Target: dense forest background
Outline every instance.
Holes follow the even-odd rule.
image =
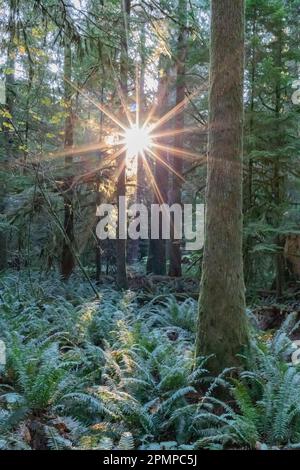
[[[94,449],[296,448],[300,446],[299,367],[290,359],[300,332],[300,170],[299,163],[300,65],[300,0],[218,0],[28,0],[0,0],[1,21],[0,70],[0,337],[6,349],[6,361],[0,368],[0,449]],[[118,197],[126,195],[131,203],[207,204],[207,228],[205,250],[190,251],[171,232],[171,240],[98,240],[96,207],[103,203],[118,204]],[[138,122],[152,126],[155,143],[142,159],[119,144],[120,132]],[[238,156],[228,167],[207,162],[207,147],[211,156],[223,152]],[[233,203],[223,206],[216,194],[231,194]],[[215,115],[221,122],[221,141],[214,131]]]

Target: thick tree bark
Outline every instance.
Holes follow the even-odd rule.
[[[243,81],[244,59],[244,0],[212,0],[211,35],[210,96],[208,165],[208,174],[206,196],[206,229],[201,290],[199,302],[199,315],[196,351],[198,355],[215,355],[209,361],[209,369],[216,374],[227,367],[236,366],[239,362],[237,355],[248,342],[248,331],[245,310],[245,291],[243,275],[242,242],[242,147],[243,125]]]
[[[73,207],[72,170],[73,159],[72,155],[65,156],[65,179],[63,200],[64,206],[64,234],[65,234],[63,242],[61,264],[61,274],[64,279],[68,279],[73,271],[75,263],[72,247],[74,243],[74,216]],[[65,149],[70,149],[73,145],[73,134],[74,132],[73,125],[72,94],[72,90],[70,84],[72,68],[72,59],[71,46],[68,42],[64,47],[64,67],[65,87],[65,99],[67,114],[65,122]]]
[[[121,89],[124,97],[127,97],[128,93],[128,47],[127,40],[128,26],[130,11],[130,0],[121,0],[121,7],[123,22],[123,28],[121,40],[121,61],[120,65]],[[119,222],[117,229],[116,252],[117,274],[117,284],[120,289],[126,289],[128,286],[127,280],[126,259],[126,240],[119,237],[122,231]],[[117,186],[117,201],[118,213],[119,215],[121,210],[120,201],[120,197],[126,196],[126,154],[125,152],[118,158],[118,164],[119,168]]]
[[[185,66],[187,51],[187,0],[179,0],[178,9],[178,17],[180,21],[177,49],[177,57],[176,72],[177,76],[176,91],[176,104],[181,103],[185,97]],[[174,238],[174,216],[172,213],[171,220],[171,232],[169,276],[179,277],[182,275],[181,262],[181,241]],[[172,174],[171,191],[170,204],[181,204],[181,197],[182,187],[181,179],[174,174]],[[172,165],[177,174],[182,175],[183,167],[183,161],[179,158],[173,158]],[[183,111],[176,115],[174,121],[175,125],[175,129],[182,129],[184,126],[184,115]],[[183,148],[183,134],[176,134],[174,140],[174,146],[178,148]]]

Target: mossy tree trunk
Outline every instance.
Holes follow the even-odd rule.
[[[197,355],[214,355],[208,365],[211,372],[217,373],[227,367],[238,365],[239,361],[237,356],[248,343],[248,332],[245,308],[245,292],[243,272],[242,243],[242,150],[243,128],[243,82],[244,60],[244,0],[211,0],[211,52],[210,75],[210,102],[208,160],[208,171],[206,195],[206,229],[201,290],[199,302],[199,316],[196,349]]]
[[[129,21],[131,0],[121,0],[121,9],[123,21],[123,27],[121,39],[121,51],[120,68],[121,88],[123,96],[127,99],[128,91],[128,47],[127,38],[129,26]],[[125,228],[120,226],[120,218],[119,220],[117,229],[116,252],[117,276],[117,286],[121,289],[127,289],[128,285],[126,263],[126,240],[120,237]],[[117,196],[118,215],[122,211],[120,203],[120,197],[126,196],[126,151],[118,159],[118,165]]]

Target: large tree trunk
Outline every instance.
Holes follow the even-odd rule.
[[[152,273],[158,275],[166,275],[166,240],[162,238],[162,213],[160,213],[159,222],[159,239],[150,239],[147,263],[147,273]],[[157,160],[155,162],[154,177],[156,189],[153,188],[153,204],[161,205],[168,202],[168,188],[169,172],[165,165],[164,165]],[[158,97],[159,117],[164,116],[168,109],[168,80],[169,58],[161,54],[159,63],[160,77],[158,91]],[[160,151],[159,154],[161,160],[167,162],[169,157],[168,152]],[[167,131],[169,123],[159,126],[159,131]],[[160,143],[164,144],[162,137]],[[165,143],[168,144],[167,140]]]
[[[278,212],[276,215],[275,225],[278,229],[282,220],[282,210],[279,209],[284,199],[284,178],[281,171],[281,165],[279,153],[278,154],[275,158],[273,167],[273,186],[274,202],[277,207]],[[284,293],[285,285],[285,269],[283,251],[284,243],[284,239],[279,233],[275,238],[275,243],[277,246],[278,253],[276,255],[276,260],[275,264],[276,272],[276,293],[277,301],[281,299]],[[278,73],[275,94],[275,107],[277,138],[276,142],[277,152],[282,146],[281,116],[282,108],[282,84],[281,75]],[[282,64],[283,42],[283,32],[280,28],[276,35],[277,39],[276,52],[276,64],[278,70],[282,70],[283,62]]]
[[[120,65],[121,89],[124,97],[127,97],[128,93],[128,86],[127,82],[128,78],[128,47],[127,40],[128,26],[130,11],[130,0],[121,0],[121,8],[123,20],[123,28],[121,40],[121,61]],[[120,220],[117,229],[116,252],[117,276],[117,284],[120,289],[125,289],[128,287],[126,265],[126,239],[120,238],[121,231]],[[122,209],[121,210],[120,201],[120,197],[126,196],[126,151],[118,159],[118,165],[119,169],[118,173],[117,190],[117,199],[118,215]]]
[[[73,210],[72,167],[73,159],[72,155],[65,156],[65,179],[63,200],[64,206],[64,237],[62,250],[61,267],[61,274],[64,279],[68,279],[74,268],[75,262],[72,247],[74,243],[74,215]],[[73,144],[73,125],[72,94],[72,90],[70,85],[72,68],[72,60],[71,45],[67,42],[64,47],[64,67],[65,87],[65,99],[67,115],[65,122],[65,140],[64,144],[66,150],[72,148]]]
[[[243,81],[244,59],[244,0],[212,0],[211,37],[210,95],[208,166],[208,175],[206,195],[206,229],[201,290],[199,302],[199,317],[196,350],[198,355],[215,355],[209,362],[209,369],[216,374],[226,367],[235,366],[239,363],[237,355],[248,342],[248,331],[245,310],[245,291],[243,275],[242,244],[242,146],[243,124]]]
[[[8,117],[4,118],[3,127],[5,138],[5,146],[6,160],[8,161],[8,165],[13,165],[13,158],[16,157],[17,151],[15,129],[11,127],[11,122],[14,122],[15,114],[16,87],[15,80],[16,54],[16,46],[15,41],[17,32],[16,29],[16,21],[15,17],[16,13],[14,1],[10,0],[10,13],[8,23],[8,34],[7,59],[7,66],[8,72],[5,77],[6,101],[5,111],[6,111]]]
[[[176,71],[177,75],[176,92],[176,104],[181,103],[185,97],[185,64],[187,52],[187,0],[179,0],[178,11],[178,16],[180,19],[180,24],[177,47],[177,58]],[[182,275],[181,264],[181,240],[177,240],[174,235],[174,216],[172,213],[171,218],[171,231],[169,276],[179,277]],[[181,179],[174,174],[172,176],[170,204],[181,204]],[[183,162],[181,158],[173,158],[172,165],[177,174],[182,175],[183,167]],[[177,113],[177,114],[174,120],[175,124],[175,129],[182,129],[184,126],[184,111]],[[174,140],[174,146],[178,148],[183,148],[183,134],[176,134]]]
[[[8,70],[5,80],[5,110],[6,116],[1,121],[1,130],[4,138],[3,143],[3,149],[1,153],[1,171],[7,171],[13,164],[14,152],[18,153],[15,144],[15,133],[11,123],[14,117],[15,91],[15,51],[16,47],[14,42],[16,34],[15,13],[15,6],[12,0],[9,3],[10,13],[8,23],[8,34],[7,57],[7,61],[6,66]],[[8,260],[8,239],[6,231],[0,229],[0,271],[6,269]],[[0,189],[0,214],[4,214],[5,210],[5,204],[4,200],[6,195],[5,181]]]

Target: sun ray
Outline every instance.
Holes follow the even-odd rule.
[[[108,117],[117,125],[125,131],[127,127],[114,115],[109,111],[106,108],[106,107],[101,104],[98,103],[91,98],[84,92],[78,87],[65,77],[64,76],[64,80],[75,90],[90,102]]]
[[[167,168],[168,168],[171,173],[172,173],[177,177],[184,183],[186,183],[186,181],[183,177],[183,176],[178,173],[174,168],[166,162],[155,152],[152,149],[148,148],[146,150],[148,154],[153,156],[154,160],[156,160],[158,161]]]
[[[144,128],[146,128],[154,115],[158,106],[158,99],[152,106],[146,117],[146,118],[142,126]]]
[[[130,126],[133,126],[134,123],[131,117],[130,112],[128,108],[124,94],[122,88],[117,80],[117,92],[119,97],[125,114],[127,119]]]
[[[155,129],[168,121],[184,108],[188,101],[188,97],[185,97],[181,102],[174,106],[171,110],[166,113],[159,119],[148,128],[150,128],[150,132],[153,132]]]
[[[105,163],[106,164],[111,162],[118,158],[122,153],[126,152],[126,148],[124,145],[123,147],[113,154],[108,156],[103,159],[103,163]]]
[[[124,146],[112,155],[110,155],[102,160],[100,165],[93,169],[81,175],[74,179],[72,186],[75,186],[80,180],[85,178],[96,173],[97,172],[102,170],[107,167],[106,166],[110,164],[119,157],[122,153],[126,152],[126,147]]]
[[[199,154],[175,147],[161,144],[153,142],[151,147],[159,148],[157,149],[163,150],[172,154],[172,156],[180,158],[189,160],[196,161],[206,160],[206,156],[200,155]]]
[[[45,155],[46,159],[52,159],[65,156],[77,155],[81,153],[87,153],[99,150],[108,149],[112,147],[112,144],[109,144],[105,142],[102,142],[98,143],[86,145],[70,148],[66,148],[60,151],[52,153],[49,153]],[[122,144],[123,143],[119,141],[119,142],[113,145],[114,146],[118,146]]]
[[[121,86],[120,81],[117,75],[114,65],[113,65],[111,57],[110,58],[110,62],[115,79],[116,86],[118,95],[120,99],[122,107],[127,119],[130,126],[134,125],[133,124],[133,121],[131,117],[130,112],[127,105],[125,96]]]
[[[150,180],[150,184],[152,185],[154,192],[160,204],[162,204],[167,201],[164,201],[161,193],[155,180],[155,178],[148,162],[144,152],[141,152],[143,159],[144,166],[148,175]]]
[[[157,133],[151,134],[151,138],[155,139],[178,135],[186,133],[190,133],[195,132],[200,130],[199,126],[194,126],[196,127],[187,127],[180,129],[176,129],[165,131],[164,131]]]
[[[152,119],[155,114],[159,104],[163,98],[165,91],[164,86],[160,91],[160,92],[151,108],[148,114],[142,127],[143,127],[143,129],[147,128]]]
[[[192,98],[198,94],[201,90],[201,88],[196,90],[192,93],[186,96],[182,101],[177,104],[170,110],[159,119],[150,126],[149,127],[150,132],[153,132],[155,129],[168,121],[178,113],[182,111],[185,106],[189,103]],[[146,119],[146,123],[148,124],[150,120]]]
[[[157,200],[161,206],[162,211],[166,217],[167,216],[169,215],[169,212],[164,205],[167,201],[164,200],[161,193],[159,188],[155,180],[155,178],[148,163],[147,159],[144,153],[145,152],[142,152],[143,160],[144,165],[149,176],[150,182],[153,188],[153,190],[157,198]],[[170,223],[173,231],[174,224],[173,226],[172,219],[170,219]]]
[[[139,74],[139,67],[137,64],[136,71],[136,85],[135,83],[136,89],[136,127],[139,128],[140,124],[140,93]]]
[[[117,167],[112,178],[114,180],[118,181],[122,172],[126,166],[126,161],[124,158],[122,161]]]
[[[181,102],[177,104],[157,121],[153,123],[150,127],[150,133],[154,130],[159,126],[168,121],[175,115],[183,110],[183,109],[193,98],[207,88],[203,85],[198,88],[194,91],[188,94]],[[155,103],[152,107],[145,121],[144,126],[146,127],[155,113],[160,101],[158,98]]]

